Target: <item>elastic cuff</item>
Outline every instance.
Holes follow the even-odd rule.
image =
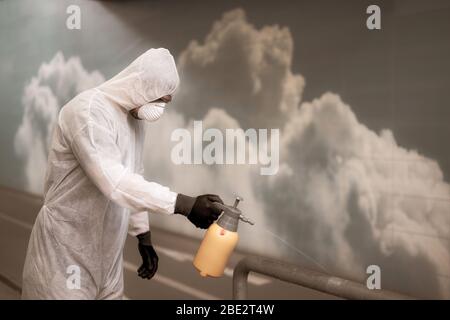
[[[136,236],[140,234],[142,234],[150,230],[149,225],[149,216],[147,211],[143,211],[139,212],[131,213],[129,217],[129,223],[128,234],[132,236]]]
[[[181,214],[185,216],[186,216],[191,212],[192,208],[193,207],[196,200],[196,197],[192,197],[179,193],[176,200],[175,207],[175,213],[177,214]]]

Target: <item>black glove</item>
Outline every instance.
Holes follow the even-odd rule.
[[[199,228],[206,229],[218,218],[222,211],[222,210],[214,205],[214,201],[223,204],[223,202],[219,196],[211,194],[207,194],[196,197],[190,197],[182,194],[178,194],[175,206],[175,213],[181,214],[186,216],[195,226]]]
[[[138,245],[138,249],[140,254],[142,258],[143,263],[142,264],[137,271],[139,276],[144,279],[151,279],[157,271],[158,267],[158,262],[159,258],[154,249],[151,242],[151,234],[149,230],[148,232],[140,234],[137,237],[139,241]]]

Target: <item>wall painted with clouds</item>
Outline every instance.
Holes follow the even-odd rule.
[[[241,209],[258,223],[254,228],[241,225],[241,249],[269,255],[359,280],[364,279],[366,266],[373,264],[381,266],[383,287],[425,297],[450,297],[450,157],[445,141],[450,134],[450,91],[446,88],[450,82],[449,54],[450,6],[446,1],[379,1],[382,11],[382,31],[368,31],[365,27],[367,1],[279,1],[275,3],[256,1],[217,1],[212,5],[205,1],[125,1],[39,1],[0,1],[0,112],[1,130],[0,184],[37,193],[41,192],[50,135],[60,107],[78,93],[111,77],[149,47],[168,47],[176,57],[182,83],[169,112],[157,123],[149,127],[145,159],[146,177],[188,194],[215,192],[230,203],[236,193],[245,197]],[[280,128],[280,170],[276,176],[261,176],[256,166],[176,166],[171,162],[170,153],[174,144],[169,140],[173,129],[182,128],[192,131],[194,120],[203,120],[204,128]],[[180,217],[151,216],[152,223],[171,230],[199,237],[198,233]],[[82,11],[82,30],[65,29],[66,9],[69,4],[79,4]]]

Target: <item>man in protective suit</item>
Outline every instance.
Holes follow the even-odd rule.
[[[138,246],[143,262],[137,273],[140,277],[149,279],[156,273],[158,258],[152,246],[147,213],[183,214],[198,228],[207,228],[218,217],[221,211],[214,203],[223,201],[216,195],[204,195],[193,197],[175,193],[168,188],[144,179],[142,156],[144,137],[144,120],[154,121],[160,118],[179,84],[179,79],[174,59],[167,49],[149,49],[112,79],[95,88],[82,92],[62,108],[57,122],[49,155],[45,184],[44,203],[36,219],[29,242],[23,274],[22,299],[120,299],[123,294],[123,249],[127,233],[138,237]],[[79,286],[74,287],[69,280],[72,270],[79,270]]]

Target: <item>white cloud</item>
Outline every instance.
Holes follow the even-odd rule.
[[[344,104],[338,95],[328,93],[310,103],[303,103],[298,111],[286,125],[283,134],[282,155],[285,171],[273,178],[270,184],[258,183],[258,189],[264,195],[267,213],[276,211],[286,219],[270,217],[277,230],[283,230],[287,238],[294,243],[300,244],[324,266],[343,275],[362,278],[366,267],[372,263],[381,267],[384,284],[388,288],[405,291],[411,294],[431,296],[436,295],[448,296],[448,276],[450,268],[449,240],[450,236],[450,186],[443,181],[443,174],[435,161],[425,157],[412,150],[407,150],[397,145],[390,130],[386,130],[378,135],[359,122],[348,105]]]
[[[247,22],[244,11],[237,9],[224,14],[223,18],[215,22],[203,45],[193,40],[180,55],[178,64],[183,85],[181,86],[175,103],[178,109],[188,116],[199,118],[203,117],[212,106],[225,109],[233,118],[237,118],[244,128],[251,127],[279,127],[287,119],[289,112],[295,109],[300,101],[304,86],[304,80],[301,75],[293,74],[291,70],[293,47],[293,41],[288,28],[281,28],[277,26],[269,26],[258,30]]]
[[[71,57],[67,61],[59,51],[49,63],[43,63],[40,67],[37,76],[33,77],[24,89],[22,100],[24,111],[22,121],[15,136],[15,149],[17,154],[25,163],[26,190],[36,193],[42,193],[46,165],[48,152],[51,141],[52,132],[60,108],[73,97],[82,91],[95,86],[104,81],[103,76],[97,71],[90,73],[85,70],[78,57]]]

